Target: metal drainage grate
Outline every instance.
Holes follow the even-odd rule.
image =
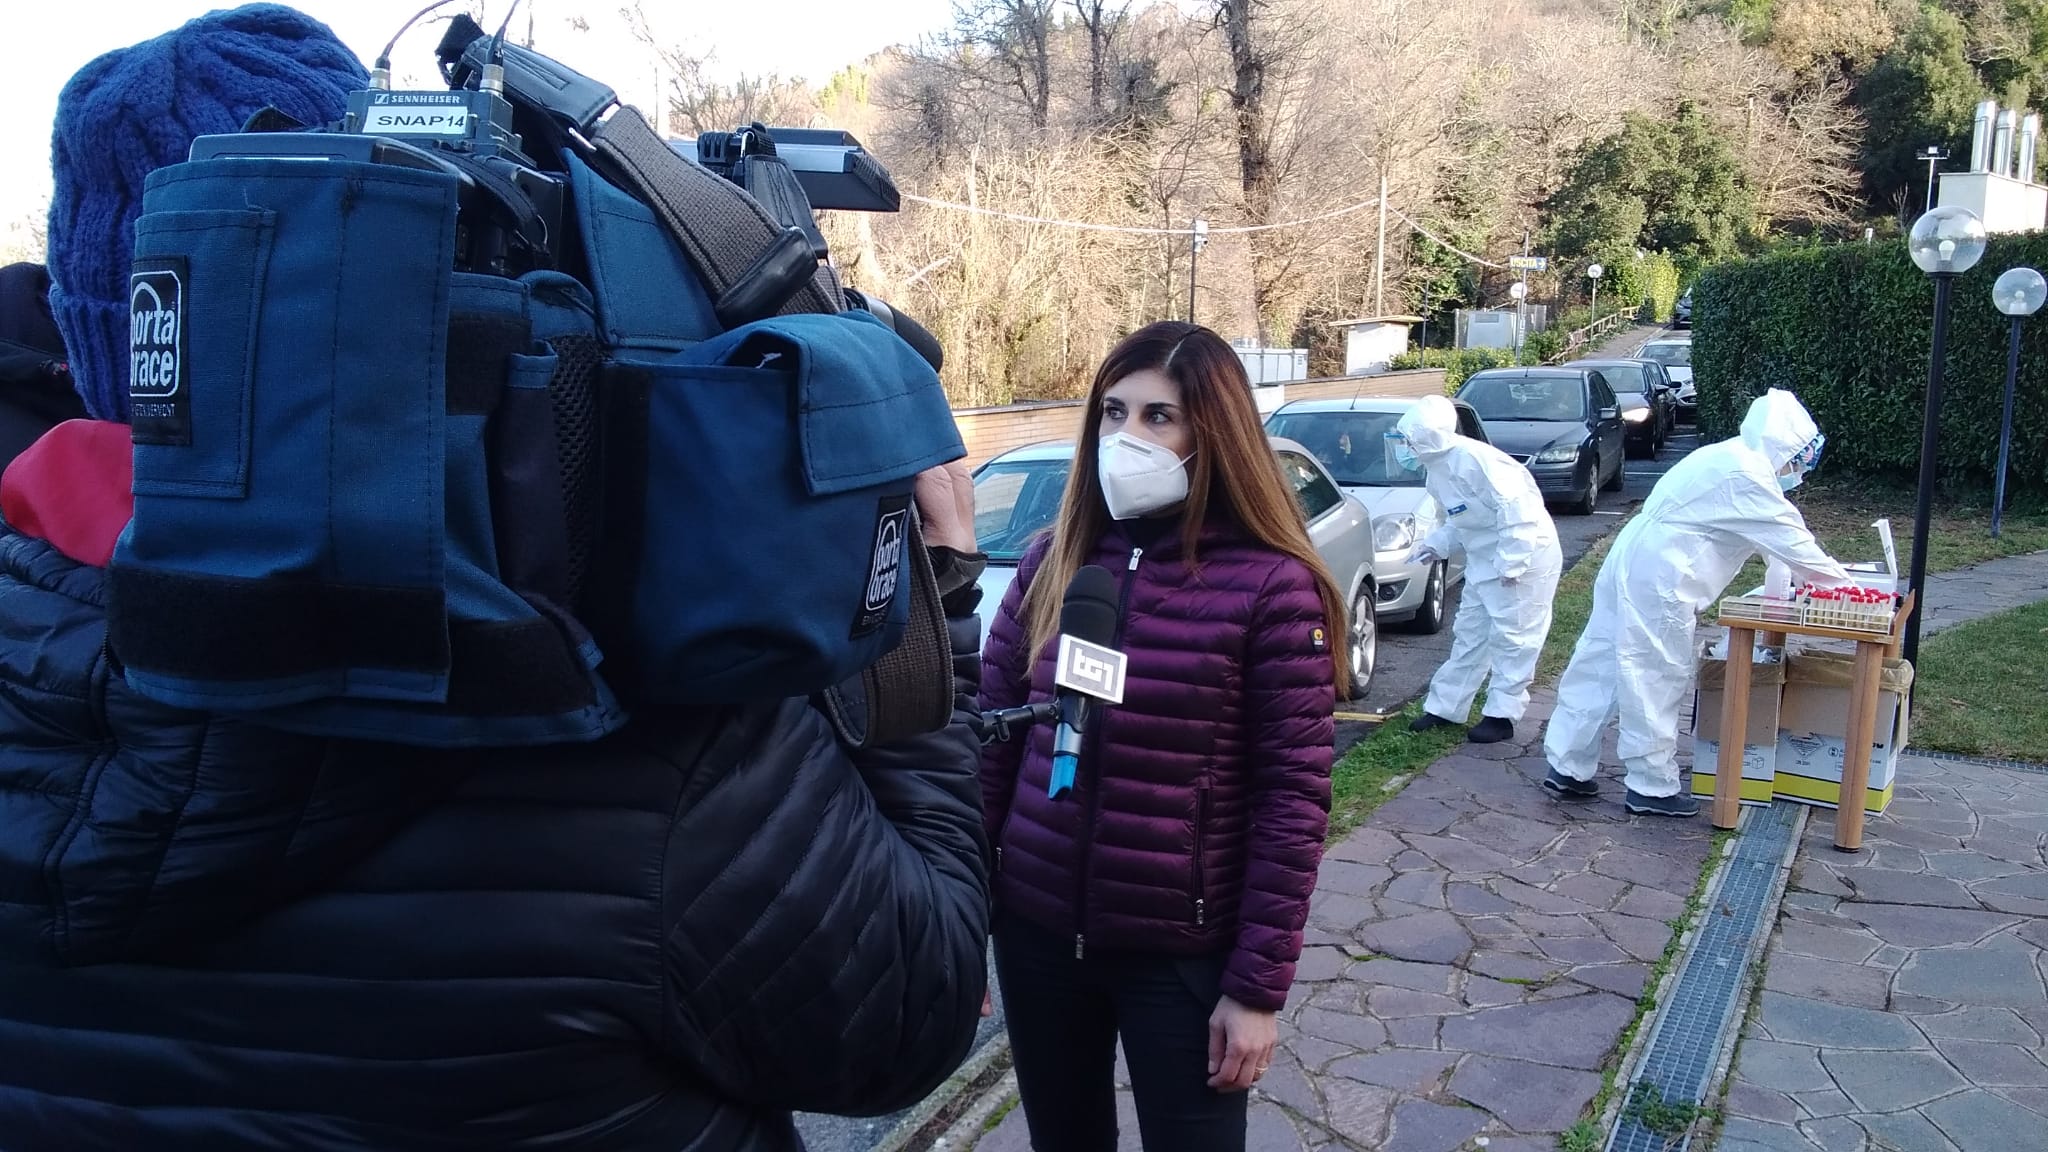
[[[1771,927],[1764,919],[1781,870],[1787,866],[1801,814],[1800,806],[1782,802],[1767,808],[1746,808],[1736,850],[1709,889],[1702,926],[1686,954],[1681,972],[1658,1016],[1643,1059],[1627,1092],[1643,1081],[1655,1087],[1669,1103],[1699,1102],[1720,1055],[1727,1028],[1738,1026],[1745,971],[1758,943]],[[1671,1136],[1646,1129],[1624,1108],[1607,1146],[1609,1152],[1672,1152]]]

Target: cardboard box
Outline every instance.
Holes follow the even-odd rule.
[[[1776,796],[1819,807],[1839,807],[1854,664],[1854,655],[1820,650],[1795,649],[1787,657],[1774,786]],[[1907,746],[1913,668],[1904,660],[1886,660],[1881,674],[1865,803],[1867,813],[1882,814],[1893,799],[1899,758]]]
[[[1785,670],[1783,663],[1752,663],[1748,721],[1744,739],[1739,796],[1743,804],[1766,807],[1773,801],[1779,749],[1779,729]],[[1702,657],[1697,663],[1697,686],[1694,711],[1694,768],[1692,792],[1699,797],[1713,796],[1720,751],[1719,735],[1723,716],[1726,661]]]

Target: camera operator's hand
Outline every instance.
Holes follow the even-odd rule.
[[[914,493],[922,524],[924,543],[930,547],[947,547],[964,554],[977,552],[974,530],[973,484],[971,474],[964,461],[955,461],[926,470],[915,479]]]

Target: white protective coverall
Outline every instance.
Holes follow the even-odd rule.
[[[1543,743],[1550,766],[1566,777],[1589,782],[1596,775],[1604,727],[1619,710],[1619,750],[1628,789],[1646,797],[1673,797],[1683,787],[1675,757],[1678,722],[1694,673],[1694,633],[1697,616],[1720,595],[1754,553],[1787,567],[1797,580],[1828,585],[1847,583],[1848,573],[1823,551],[1782,489],[1777,476],[1818,434],[1815,422],[1793,395],[1774,388],[1751,403],[1738,437],[1701,448],[1675,465],[1656,485],[1643,508],[1618,535],[1596,580],[1590,621],[1559,684],[1557,704]]]
[[[1492,675],[1483,714],[1515,722],[1525,713],[1537,664],[1551,623],[1553,601],[1562,566],[1560,545],[1541,493],[1527,469],[1496,448],[1457,434],[1454,405],[1443,396],[1428,396],[1402,416],[1395,426],[1425,468],[1425,488],[1447,513],[1445,522],[1416,547],[1445,559],[1462,547],[1466,558],[1465,586],[1449,655],[1432,679],[1424,709],[1435,716],[1463,724],[1486,675]]]

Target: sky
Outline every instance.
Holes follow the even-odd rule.
[[[49,191],[49,139],[58,93],[72,73],[104,52],[152,38],[212,9],[234,6],[224,0],[6,0],[4,47],[0,47],[0,203],[0,236],[44,205]],[[952,0],[744,0],[740,3],[691,0],[645,0],[649,21],[664,41],[715,54],[715,68],[724,74],[773,72],[821,81],[840,68],[892,44],[908,43],[947,24]],[[631,37],[620,9],[633,0],[531,0],[534,47],[611,86],[643,109],[652,103],[658,82],[650,52]],[[326,22],[368,64],[398,28],[429,0],[300,0],[294,6]],[[442,26],[423,20],[393,52],[394,81],[439,87],[431,56]],[[469,0],[483,9],[482,23],[495,29],[510,0]],[[508,38],[523,37],[529,17],[523,1]],[[572,29],[569,19],[581,15],[589,31]]]

